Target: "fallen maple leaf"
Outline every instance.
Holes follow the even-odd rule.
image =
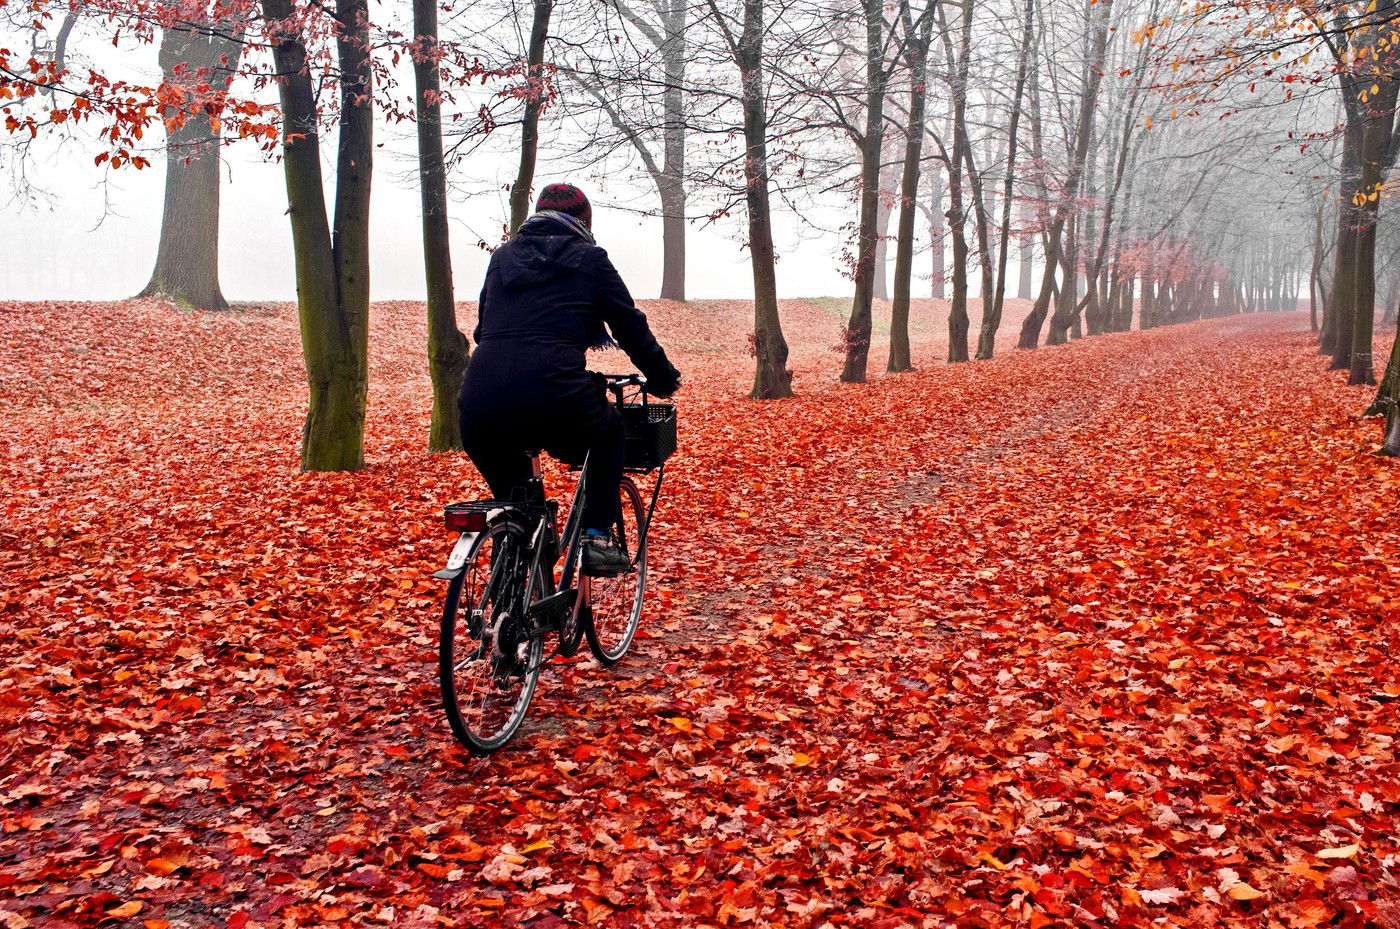
[[[1265,896],[1264,892],[1257,890],[1247,883],[1243,882],[1239,882],[1230,886],[1226,891],[1227,895],[1233,899],[1239,901],[1246,901],[1256,899]]]
[[[144,904],[140,901],[133,900],[112,908],[105,911],[105,915],[114,919],[125,919],[133,916],[140,912],[143,908]]]

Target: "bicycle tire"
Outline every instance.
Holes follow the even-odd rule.
[[[647,546],[640,543],[639,531],[645,521],[645,511],[639,491],[630,477],[624,477],[620,489],[620,520],[614,531],[618,543],[631,558],[632,571],[612,577],[581,578],[580,603],[582,625],[591,652],[603,667],[611,667],[629,652],[639,625],[645,593],[647,564]]]
[[[490,526],[473,543],[461,573],[450,582],[441,620],[439,647],[439,679],[444,711],[455,739],[475,755],[486,756],[502,748],[515,734],[525,717],[537,686],[543,659],[544,635],[526,626],[525,607],[541,596],[540,590],[522,590],[529,582],[529,530],[513,521],[500,521]],[[468,709],[479,699],[483,712],[493,703],[508,711],[499,725],[473,719],[473,713],[464,713],[463,683],[471,677],[458,672],[484,673],[486,687],[473,686],[465,696]],[[505,694],[515,689],[519,688],[506,706]],[[497,647],[492,646],[502,634],[506,640]],[[476,605],[463,610],[468,601]]]

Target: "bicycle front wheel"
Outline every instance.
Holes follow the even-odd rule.
[[[525,528],[510,522],[497,522],[480,535],[469,552],[463,571],[450,582],[441,622],[439,676],[445,713],[455,738],[476,755],[489,755],[507,743],[523,721],[536,688],[543,659],[543,635],[530,626],[524,611],[539,597],[539,591],[526,591],[530,574],[528,536]]]
[[[590,650],[602,665],[611,666],[623,657],[630,649],[640,621],[646,584],[647,551],[640,534],[646,516],[639,490],[631,479],[624,476],[620,491],[620,519],[613,529],[617,542],[632,563],[630,569],[614,576],[581,578],[580,601],[589,614],[583,624]]]

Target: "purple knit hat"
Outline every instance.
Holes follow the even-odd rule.
[[[536,202],[536,210],[550,210],[565,213],[576,218],[586,227],[591,229],[592,209],[588,199],[580,189],[568,183],[552,183],[542,189]]]

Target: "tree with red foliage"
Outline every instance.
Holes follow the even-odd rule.
[[[226,94],[239,66],[249,10],[236,9],[231,13],[218,3],[179,4],[179,19],[163,27],[159,55],[167,97],[178,97],[175,103],[161,106],[167,132],[166,153],[166,179],[158,253],[150,280],[138,296],[162,296],[196,309],[223,310],[228,306],[220,288],[218,262],[220,199],[219,159],[222,141],[221,96]],[[190,97],[204,101],[203,110],[192,112],[180,105]]]

